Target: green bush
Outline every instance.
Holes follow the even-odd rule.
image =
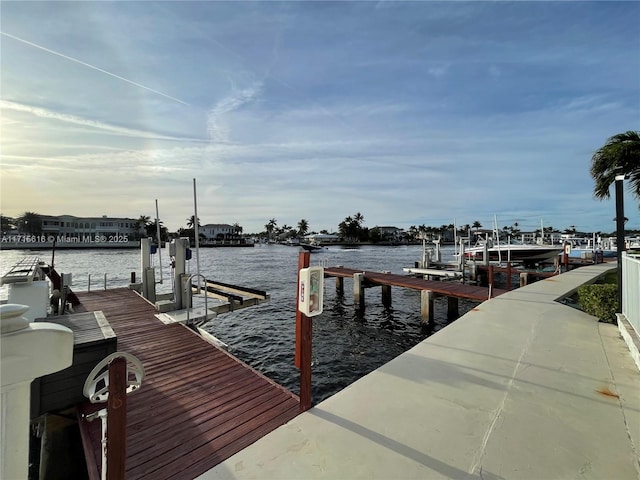
[[[616,323],[616,312],[618,309],[618,293],[616,284],[595,284],[591,285],[584,285],[578,288],[578,302],[581,309],[587,313],[597,317],[603,322],[612,323]]]

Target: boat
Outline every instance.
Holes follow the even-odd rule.
[[[464,258],[471,260],[485,260],[485,250],[488,257],[488,261],[501,262],[537,262],[549,259],[557,255],[563,251],[562,245],[551,245],[523,243],[510,240],[506,242],[502,240],[498,241],[491,239],[482,239],[474,246],[464,250]]]
[[[615,237],[601,237],[594,234],[592,239],[584,238],[567,238],[563,240],[568,246],[567,251],[569,258],[578,258],[584,260],[592,260],[594,257],[602,259],[609,258],[616,258],[618,253],[616,239]],[[629,249],[631,244],[630,239],[625,239],[625,249]]]
[[[325,250],[325,247],[318,245],[306,243],[299,243],[299,246],[304,249],[310,252],[315,252],[323,250]]]
[[[462,250],[463,254],[463,258],[476,261],[481,260],[487,262],[521,262],[530,265],[553,258],[563,251],[563,246],[558,244],[530,243],[514,240],[509,236],[506,241],[501,237],[496,216],[494,216],[494,226],[491,238],[488,233],[484,238],[480,237],[475,245]],[[541,224],[541,232],[544,232],[544,228]],[[456,253],[459,259],[460,253]]]

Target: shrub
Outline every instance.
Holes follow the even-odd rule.
[[[578,302],[582,310],[587,313],[597,317],[603,322],[612,323],[616,323],[616,312],[618,309],[618,293],[616,284],[595,284],[591,285],[584,285],[578,288]]]

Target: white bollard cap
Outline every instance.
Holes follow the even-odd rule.
[[[0,306],[0,317],[1,333],[4,334],[22,330],[28,327],[29,321],[22,316],[29,308],[28,306],[15,304],[5,304]]]

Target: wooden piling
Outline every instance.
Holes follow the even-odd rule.
[[[528,280],[529,274],[526,272],[524,272],[520,274],[520,287],[523,287],[527,285],[528,284]]]
[[[468,264],[469,272],[469,280],[475,282],[477,279],[477,272],[478,274],[477,266],[475,262]]]
[[[383,285],[381,286],[382,292],[382,302],[385,307],[390,307],[392,303],[392,299],[391,286],[389,285]]]
[[[432,325],[434,320],[434,301],[435,295],[433,291],[427,290],[421,290],[421,320],[423,324]]]
[[[388,308],[391,306],[392,302],[392,296],[391,285],[383,285],[381,286],[382,296],[382,302],[384,307]],[[383,271],[382,273],[386,274],[390,274],[392,272],[388,271]]]
[[[336,286],[336,292],[338,296],[343,296],[344,294],[344,278],[342,277],[337,277],[335,278]]]
[[[365,306],[365,273],[355,273],[353,276],[354,300],[354,304],[357,311],[358,310],[363,311]]]
[[[459,315],[459,300],[457,297],[449,296],[447,298],[447,316],[448,320],[458,319]]]
[[[311,408],[312,398],[311,394],[312,386],[311,364],[312,360],[312,319],[308,317],[298,310],[297,306],[300,294],[296,293],[296,336],[295,365],[300,369],[300,407],[303,412]],[[303,268],[308,268],[310,261],[310,252],[299,252],[298,272]]]

